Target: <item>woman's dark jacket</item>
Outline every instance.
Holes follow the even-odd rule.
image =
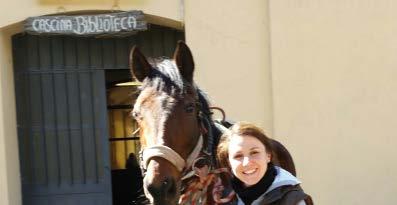
[[[258,198],[254,199],[250,205],[312,205],[313,203],[309,195],[305,194],[299,184],[301,183],[299,180],[287,171],[279,167],[274,166],[275,170],[276,170],[277,174],[274,178],[274,180],[268,188]],[[238,205],[247,205],[249,204],[244,204],[243,200],[239,196],[237,191],[237,199],[231,204]]]

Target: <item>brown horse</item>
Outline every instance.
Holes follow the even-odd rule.
[[[185,43],[179,41],[173,59],[157,59],[150,63],[137,48],[133,48],[130,55],[130,65],[132,75],[141,82],[140,93],[135,103],[132,114],[139,124],[142,150],[141,155],[141,165],[144,172],[144,188],[145,194],[152,204],[161,205],[173,205],[178,204],[181,189],[184,185],[181,179],[191,168],[194,160],[200,156],[205,156],[208,160],[210,166],[214,166],[214,159],[216,147],[221,133],[212,120],[208,102],[201,91],[195,84],[193,80],[194,62],[190,50]],[[294,174],[295,170],[291,156],[281,144],[275,141],[274,144],[276,164],[280,165]],[[211,204],[210,199],[206,204]]]

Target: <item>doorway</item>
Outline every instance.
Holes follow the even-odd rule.
[[[109,93],[116,93],[115,89],[118,82],[131,80],[128,65],[128,57],[130,48],[134,45],[138,45],[147,56],[171,56],[177,41],[185,39],[182,31],[155,25],[150,25],[149,30],[128,37],[106,38],[59,36],[35,36],[24,33],[14,35],[12,40],[14,61],[14,72],[16,95],[18,134],[18,141],[20,160],[23,205],[59,205],[64,204],[109,205],[118,203],[115,196],[123,195],[124,189],[115,182],[117,177],[113,170],[126,170],[128,162],[139,149],[139,140],[130,132],[135,129],[133,122],[128,119],[128,111],[131,107],[116,107],[125,103],[109,103]],[[122,96],[134,91],[123,88],[128,91],[119,91]],[[117,139],[112,142],[111,138],[130,138],[134,139],[124,141]],[[120,124],[116,127],[112,125],[114,118]],[[114,114],[110,114],[110,110],[119,110]]]

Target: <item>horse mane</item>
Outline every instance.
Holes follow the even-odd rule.
[[[202,89],[197,88],[199,101],[201,108],[200,108],[204,115],[208,117],[209,123],[207,130],[211,132],[212,133],[208,133],[211,134],[213,139],[211,150],[212,152],[212,159],[214,163],[215,166],[216,164],[216,154],[217,146],[221,137],[222,133],[223,134],[221,130],[220,130],[216,127],[212,118],[212,114],[213,114],[210,108],[210,104],[206,94],[201,90]]]

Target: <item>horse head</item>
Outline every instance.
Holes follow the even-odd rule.
[[[150,62],[135,46],[132,50],[130,56],[130,66],[132,75],[141,82],[140,93],[136,100],[132,113],[139,125],[142,150],[141,153],[141,165],[145,171],[144,184],[144,189],[146,197],[150,200],[152,204],[167,205],[177,204],[180,194],[181,180],[182,172],[190,165],[192,160],[198,155],[197,147],[202,147],[203,141],[201,134],[201,128],[198,117],[202,111],[202,104],[199,99],[203,97],[193,81],[194,63],[192,55],[190,50],[186,44],[181,41],[179,41],[173,59],[155,59]]]

